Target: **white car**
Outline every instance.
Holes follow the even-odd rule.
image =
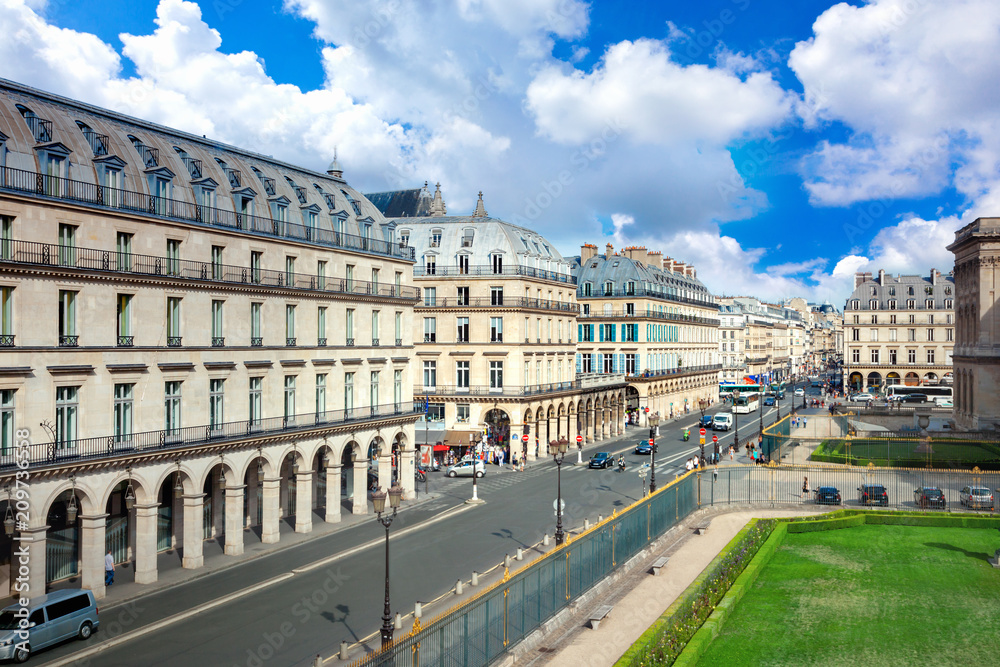
[[[447,477],[468,476],[473,476],[473,470],[476,477],[483,477],[485,474],[485,464],[481,461],[474,462],[470,460],[463,460],[450,468],[447,472]]]
[[[717,413],[714,417],[712,426],[712,430],[721,430],[726,431],[730,430],[733,420],[732,415],[725,413]]]
[[[865,392],[861,393],[855,394],[850,397],[851,402],[860,402],[869,403],[874,401],[876,397],[872,394]]]
[[[804,389],[802,388],[796,388],[794,391],[794,396],[797,397],[801,397],[805,395]]]

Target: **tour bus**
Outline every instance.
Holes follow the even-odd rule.
[[[909,386],[896,384],[886,387],[886,396],[889,401],[893,401],[898,400],[906,395],[913,394],[924,394],[928,397],[928,401],[932,401],[940,406],[947,407],[952,405],[953,397],[953,387],[944,385],[926,386]]]
[[[760,393],[742,393],[739,397],[735,399],[732,412],[741,414],[745,414],[757,411],[760,404]]]
[[[759,393],[762,389],[761,385],[749,383],[720,383],[719,388],[719,395],[721,399],[731,398],[735,391],[739,391],[741,394],[746,393]]]

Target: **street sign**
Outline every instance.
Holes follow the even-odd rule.
[[[555,512],[560,510],[564,511],[566,505],[565,500],[560,500],[556,499],[558,500],[554,500],[552,505]]]
[[[577,443],[581,443],[583,440],[583,439],[582,435],[577,435],[576,437],[576,441]]]
[[[706,434],[706,430],[705,428],[701,428],[699,432],[701,436],[705,436]]]
[[[652,438],[649,439],[649,444],[651,447],[654,446],[654,439]]]
[[[650,408],[646,407],[644,408],[644,412],[648,413]]]
[[[718,437],[717,435],[713,435],[712,439],[714,444],[718,442]]]
[[[529,439],[529,436],[526,434],[522,436],[522,441],[526,443],[527,443]]]

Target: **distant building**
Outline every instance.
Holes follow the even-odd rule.
[[[858,272],[855,277],[855,289],[845,305],[844,380],[848,390],[882,392],[886,385],[901,384],[908,386],[950,384],[952,380],[952,354],[954,343],[954,276],[932,269],[929,276],[909,275],[892,276],[880,270],[876,276],[869,272]]]
[[[1000,426],[1000,401],[997,396],[1000,389],[1000,311],[998,307],[1000,279],[1000,218],[979,218],[957,231],[955,241],[947,248],[955,254],[956,328],[954,360],[955,370],[954,414],[957,426],[968,429],[994,429]]]

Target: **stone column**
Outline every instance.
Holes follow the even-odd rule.
[[[135,582],[144,584],[156,582],[158,576],[157,565],[157,542],[158,504],[141,505],[135,504],[136,532],[135,569]]]
[[[204,565],[203,550],[204,536],[203,532],[204,494],[200,493],[191,495],[184,495],[183,500],[183,532],[182,567],[186,569],[195,569]]]
[[[296,488],[295,527],[295,532],[300,533],[307,533],[312,531],[312,506],[313,476],[314,474],[312,470],[300,470],[295,477]]]
[[[46,548],[47,532],[49,525],[28,528],[20,531],[21,544],[15,543],[12,555],[12,559],[20,577],[21,568],[27,569],[27,578],[28,590],[19,592],[11,591],[11,595],[15,597],[29,597],[33,599],[45,594],[46,590]],[[15,577],[11,579],[12,588],[17,582]]]
[[[106,592],[104,579],[105,573],[104,563],[106,552],[106,525],[107,513],[94,516],[79,516],[81,540],[80,550],[81,564],[80,568],[82,580],[81,587],[85,589],[90,589],[97,599],[103,598]]]
[[[367,514],[368,508],[367,493],[367,459],[360,459],[353,465],[354,473],[352,514],[358,515],[363,514]]]
[[[261,537],[262,543],[267,544],[279,542],[280,504],[280,476],[270,479],[264,478],[262,485],[262,504]]]
[[[225,492],[225,536],[224,551],[226,555],[241,555],[244,551],[244,538],[243,533],[245,520],[244,503],[244,485],[227,485]]]
[[[390,451],[377,458],[378,482],[380,489],[387,492],[393,486],[392,481],[392,455]],[[387,450],[390,446],[385,442],[382,447]]]
[[[213,538],[224,534],[225,530],[225,514],[224,510],[225,502],[225,491],[219,488],[217,484],[212,484],[212,508]]]
[[[403,489],[403,500],[411,500],[415,498],[415,451],[412,449],[401,449],[399,459],[399,475],[400,483]]]
[[[336,523],[341,521],[341,475],[342,465],[338,464],[330,464],[326,470],[326,512],[325,521],[328,523]]]

